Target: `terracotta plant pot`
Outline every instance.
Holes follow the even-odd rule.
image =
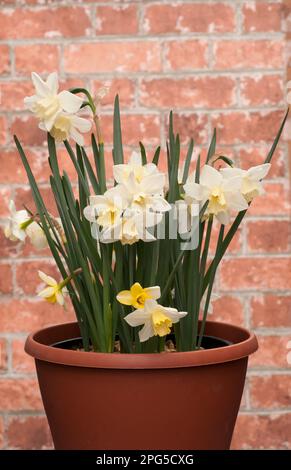
[[[119,449],[180,450],[229,449],[244,386],[248,356],[258,348],[256,337],[243,328],[223,323],[207,322],[205,334],[231,341],[232,345],[207,350],[153,354],[111,354],[75,351],[51,347],[55,343],[80,336],[77,323],[68,323],[43,329],[29,336],[25,348],[26,352],[35,358],[37,372],[42,398],[56,449]]]

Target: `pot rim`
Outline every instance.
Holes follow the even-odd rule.
[[[25,351],[34,358],[41,361],[63,365],[80,367],[110,369],[166,369],[199,366],[223,363],[241,359],[246,357],[255,352],[258,348],[258,343],[255,334],[250,332],[246,329],[241,327],[226,323],[211,321],[206,322],[205,334],[211,334],[231,341],[233,344],[213,349],[194,351],[163,353],[138,353],[128,354],[88,352],[68,350],[52,347],[50,344],[80,335],[79,327],[77,322],[73,322],[56,325],[41,329],[29,335],[25,344]]]

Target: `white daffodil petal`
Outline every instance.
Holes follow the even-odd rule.
[[[138,309],[125,316],[124,319],[130,326],[134,327],[139,326],[144,324],[149,317],[148,313],[145,312],[144,309]]]
[[[150,296],[150,298],[155,299],[155,300],[160,298],[161,294],[161,290],[159,286],[152,286],[154,287],[149,287],[144,289],[146,293],[146,294]]]
[[[139,336],[140,342],[145,342],[155,334],[154,331],[151,319],[148,319],[145,323],[143,327],[139,332]]]
[[[66,112],[72,114],[78,112],[82,105],[83,101],[80,97],[66,90],[64,90],[58,94],[58,96],[62,109]]]
[[[74,115],[72,117],[72,122],[73,126],[77,128],[80,132],[85,133],[91,130],[92,124],[90,120]]]
[[[59,86],[58,81],[58,76],[57,72],[52,72],[48,77],[46,82],[49,88],[52,93],[53,94],[57,94]]]
[[[205,164],[201,171],[200,178],[200,184],[207,187],[213,187],[220,186],[220,185],[222,181],[222,175],[215,169],[212,166]]]
[[[55,294],[55,288],[53,287],[47,287],[45,288],[38,293],[38,297],[39,296],[43,298],[47,298],[50,297]]]
[[[61,291],[57,291],[56,294],[56,299],[58,303],[62,306],[64,306],[65,300],[63,295]]]
[[[74,128],[72,128],[70,132],[70,135],[75,142],[80,146],[84,146],[84,139],[83,135]]]
[[[173,323],[177,323],[179,320],[187,315],[187,312],[178,312],[178,310],[174,308],[167,307],[162,307],[163,312],[167,317],[171,319]]]
[[[271,165],[270,163],[266,163],[264,164],[252,167],[247,170],[247,177],[252,180],[259,181],[266,177],[271,167]]]
[[[41,78],[37,73],[33,72],[31,74],[32,81],[35,88],[36,92],[39,96],[45,97],[50,91],[49,87],[48,86]]]
[[[53,287],[57,285],[57,283],[55,279],[48,275],[47,275],[43,272],[39,270],[38,273],[39,277],[48,285]]]

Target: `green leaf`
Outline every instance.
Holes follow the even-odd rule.
[[[123,163],[124,159],[122,142],[121,125],[120,118],[119,99],[118,95],[116,95],[114,105],[113,131],[113,153],[114,163],[115,165]]]
[[[208,151],[206,160],[206,164],[208,163],[215,153],[216,145],[216,129],[214,129],[213,134],[210,145]]]
[[[183,175],[182,180],[182,184],[185,184],[188,177],[189,171],[190,166],[193,152],[194,145],[194,141],[195,140],[191,139],[189,145],[185,161]]]
[[[84,149],[85,148],[81,148],[83,160],[87,171],[88,176],[95,194],[100,194],[100,187],[97,180],[96,176],[94,172],[90,161]]]
[[[289,110],[289,108],[288,108],[285,115],[277,134],[270,150],[265,160],[265,163],[269,163],[270,162],[275,151],[280,138],[286,122],[288,116]]]
[[[225,163],[231,167],[233,167],[234,163],[233,160],[232,160],[228,157],[221,155],[219,156],[215,159],[212,161],[212,165],[213,164],[218,161],[221,160],[225,162]]]
[[[147,158],[145,148],[143,144],[141,143],[143,142],[139,142],[140,150],[141,151],[142,163],[143,165],[147,164]]]
[[[154,156],[152,162],[153,163],[156,165],[158,165],[160,154],[161,147],[160,146],[158,147],[157,148],[154,154]]]

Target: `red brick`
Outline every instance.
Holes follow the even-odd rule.
[[[0,36],[1,39],[20,39],[62,37],[78,37],[88,35],[91,25],[87,9],[79,7],[70,7],[51,8],[29,9],[17,8],[13,10],[7,9],[0,11],[0,21],[1,25]]]
[[[140,140],[145,144],[156,145],[160,144],[160,117],[157,115],[149,115],[145,114],[141,115],[133,114],[126,115],[122,114],[121,117],[122,134],[123,142],[127,145],[137,145]],[[106,144],[112,143],[113,138],[112,129],[112,116],[103,116],[101,121],[103,132],[104,140]]]
[[[214,46],[215,68],[220,69],[233,69],[248,68],[253,69],[258,68],[262,68],[266,69],[271,68],[280,68],[284,66],[283,41],[259,40],[254,41],[248,40],[244,40],[234,41],[226,40],[217,42]]]
[[[18,111],[24,109],[24,105],[23,101],[25,97],[33,94],[33,87],[31,82],[16,82],[11,80],[8,82],[4,82],[0,83],[1,108],[4,111]]]
[[[67,72],[80,74],[81,73],[115,72],[136,72],[140,71],[153,72],[161,71],[161,56],[159,43],[155,42],[136,41],[132,42],[124,41],[120,42],[81,44],[76,44],[65,47],[64,53],[65,69]]]
[[[11,411],[38,410],[42,409],[42,404],[39,390],[37,381],[34,379],[18,379],[0,377],[0,411]]]
[[[14,372],[19,373],[30,373],[35,372],[35,366],[34,359],[25,352],[24,349],[25,339],[17,339],[12,341],[12,365]]]
[[[240,449],[244,450],[251,449],[264,449],[268,450],[275,449],[282,450],[291,449],[290,431],[291,413],[277,414],[274,413],[269,415],[239,415],[232,442],[232,449]]]
[[[227,250],[227,253],[237,253],[241,252],[242,246],[242,232],[240,227],[234,236]],[[212,230],[211,238],[209,248],[209,252],[210,254],[214,254],[215,250],[216,250],[217,242],[220,226],[217,224],[215,224]]]
[[[251,2],[250,4],[244,5],[242,10],[243,14],[243,27],[244,31],[249,32],[281,32],[281,24],[282,2],[278,3],[258,2]]]
[[[224,259],[220,272],[221,276],[221,289],[232,290],[241,289],[239,290],[254,289],[276,289],[280,290],[285,289],[291,289],[291,279],[290,275],[291,265],[291,258],[241,258],[237,259]]]
[[[12,284],[12,274],[11,265],[9,264],[0,264],[0,293],[3,294],[7,294],[11,293],[13,289]]]
[[[270,148],[270,145],[268,146],[253,147],[248,145],[246,148],[241,148],[239,151],[239,166],[244,169],[249,169],[250,167],[262,164],[265,160]],[[284,150],[278,147],[273,156],[271,163],[271,167],[268,174],[268,178],[275,177],[285,177],[285,159]]]
[[[0,167],[1,165],[0,183],[4,184],[15,183],[19,184],[28,182],[25,170],[23,166],[17,148],[13,150],[5,150],[0,153]],[[41,152],[37,152],[25,149],[25,152],[29,161],[33,174],[38,182],[49,181],[49,177],[50,171],[48,161],[48,157],[46,151]]]
[[[59,46],[52,45],[46,44],[29,44],[27,45],[21,45],[15,46],[14,52],[15,56],[15,66],[17,74],[21,74],[30,75],[31,72],[35,70],[39,73],[50,73],[59,69],[59,57],[60,55]]]
[[[36,295],[41,289],[44,285],[43,281],[39,278],[38,273],[38,269],[53,277],[57,280],[61,279],[57,269],[57,268],[53,261],[51,262],[42,260],[36,261],[29,260],[16,265],[16,274],[17,292],[20,294],[25,294]]]
[[[141,85],[141,96],[140,100],[142,105],[148,107],[162,107],[167,109],[186,107],[191,108],[195,102],[195,107],[211,108],[228,107],[235,103],[235,80],[228,77],[199,77],[195,78],[187,78],[178,80],[168,79],[160,79],[144,80]]]
[[[3,145],[5,145],[7,142],[7,125],[5,117],[0,116],[0,146]]]
[[[251,319],[253,327],[291,327],[291,296],[269,295],[257,295],[252,298],[250,306],[251,306]]]
[[[36,209],[30,187],[17,188],[15,191],[15,204],[17,208],[22,208],[20,207],[26,206],[31,212],[35,213]],[[58,213],[56,207],[53,194],[51,188],[39,188],[43,198],[45,205],[48,210],[52,215],[57,216]]]
[[[283,184],[277,183],[273,183],[265,182],[264,184],[265,194],[257,197],[255,199],[251,205],[249,211],[249,215],[288,215],[290,209],[288,188],[286,188]]]
[[[144,28],[146,32],[154,34],[177,32],[179,33],[204,32],[215,33],[232,32],[235,28],[235,20],[234,11],[232,7],[221,2],[209,4],[202,3],[186,4],[180,3],[163,5],[161,4],[149,5],[145,8],[144,19]]]
[[[46,133],[38,128],[38,124],[37,119],[30,115],[25,115],[21,116],[13,117],[10,134],[12,135],[16,135],[23,146],[41,146],[45,143],[47,138]]]
[[[111,7],[112,6],[101,6],[97,7],[96,18],[96,25],[97,23],[96,32],[97,35],[104,34],[135,34],[138,32],[138,28],[137,5],[119,5]]]
[[[285,334],[281,334],[279,335],[257,335],[259,346],[258,351],[250,357],[250,367],[261,368],[265,369],[276,368],[287,368],[288,366],[287,358],[288,350],[288,344],[291,339],[291,335]]]
[[[9,214],[9,209],[8,207],[9,201],[12,197],[12,195],[11,188],[9,187],[0,187],[0,217],[4,217],[6,218]]]
[[[7,340],[4,338],[0,338],[0,374],[6,371],[7,367]],[[0,425],[0,436],[1,434],[1,423]],[[1,437],[0,440],[1,442]]]
[[[208,64],[208,45],[206,41],[200,40],[185,40],[181,41],[170,41],[165,43],[165,50],[166,70],[188,70],[203,69],[207,68]]]
[[[48,302],[41,300],[36,300],[3,299],[0,305],[0,331],[6,333],[27,333],[54,324],[62,323],[74,320],[74,316],[70,307],[66,312],[61,306],[54,304],[49,304]]]
[[[202,114],[186,113],[182,113],[176,114],[175,112],[174,117],[174,128],[176,133],[179,133],[181,142],[183,144],[188,144],[191,138],[193,138],[196,144],[205,144],[207,141],[207,116]],[[166,123],[166,130],[165,132],[168,136],[168,117]]]
[[[1,226],[0,228],[0,258],[15,258],[19,253],[19,249],[20,243],[14,242],[5,237],[3,228]]]
[[[213,314],[208,316],[209,320],[221,321],[226,323],[230,323],[241,326],[244,324],[243,306],[241,301],[237,297],[231,296],[222,296],[213,302]]]
[[[250,392],[250,399],[251,407],[256,408],[275,409],[287,407],[291,407],[291,384],[290,375],[284,374],[276,375],[258,376],[252,376],[249,378]]]
[[[6,45],[0,45],[0,55],[1,59],[0,66],[0,73],[1,75],[8,74],[10,71],[10,62],[9,47]]]
[[[266,76],[250,77],[241,77],[241,101],[244,106],[276,105],[282,102],[284,98],[283,85],[283,81],[281,75],[264,75]]]
[[[50,432],[46,418],[42,416],[29,416],[25,417],[11,417],[8,422],[7,437],[9,449],[30,450],[40,450],[51,449],[53,446]]]
[[[288,252],[289,230],[290,225],[289,221],[269,220],[258,221],[248,222],[247,227],[247,232],[248,252],[276,253]]]
[[[220,145],[240,143],[245,143],[250,144],[251,142],[264,143],[264,144],[268,141],[272,142],[275,138],[278,129],[279,129],[283,116],[281,111],[244,112],[238,111],[233,111],[226,114],[212,114],[212,127],[217,127],[218,139]]]
[[[102,107],[106,107],[110,106],[111,108],[114,104],[114,100],[117,93],[119,96],[120,107],[128,106],[129,107],[134,105],[135,89],[135,85],[134,81],[126,78],[122,78],[120,79],[115,79],[110,82],[110,88],[108,93],[102,100]],[[104,87],[104,81],[96,80],[92,83],[93,92],[97,92],[103,85]]]

